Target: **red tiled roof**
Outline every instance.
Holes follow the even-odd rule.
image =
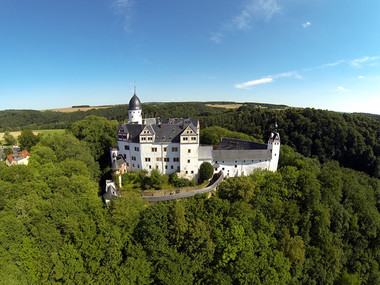
[[[23,151],[11,154],[7,156],[7,158],[11,163],[14,160],[20,160],[28,157],[29,156],[30,156],[29,152],[27,150],[23,150]]]

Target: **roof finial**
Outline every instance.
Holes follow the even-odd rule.
[[[136,84],[134,84],[134,95],[136,95]]]

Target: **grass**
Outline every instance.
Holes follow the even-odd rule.
[[[47,130],[33,130],[33,133],[36,135],[40,133],[44,135],[49,135],[57,133],[63,133],[67,130],[63,129],[49,129]],[[14,131],[12,132],[9,133],[16,138],[21,134],[21,131]],[[5,141],[3,140],[4,132],[1,132],[0,135],[0,144],[5,144]]]

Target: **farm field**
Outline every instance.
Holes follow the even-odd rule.
[[[62,133],[66,130],[64,129],[49,129],[47,130],[33,130],[33,133],[36,135],[40,133],[48,135],[51,134],[58,133]],[[9,133],[16,138],[21,134],[21,131],[14,131]],[[3,140],[4,132],[1,132],[0,135],[0,142],[3,143],[5,142]]]
[[[233,109],[234,109],[238,108],[244,105],[242,104],[205,104],[206,106],[218,108]]]
[[[56,112],[69,113],[79,111],[88,111],[94,109],[106,109],[110,107],[73,107],[68,107],[66,108],[58,108],[54,109],[42,110],[40,111],[52,111]]]

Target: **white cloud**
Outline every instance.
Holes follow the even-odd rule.
[[[302,27],[306,29],[307,28],[312,24],[308,21],[304,23],[302,23]]]
[[[354,67],[361,67],[364,63],[369,62],[375,61],[379,59],[380,57],[378,56],[371,57],[365,56],[364,57],[356,59],[349,61],[349,64],[353,66]]]
[[[272,82],[274,81],[274,79],[285,77],[291,77],[301,79],[304,77],[299,73],[312,71],[317,69],[321,69],[338,66],[344,63],[356,67],[366,62],[372,62],[380,59],[380,56],[374,56],[370,57],[366,56],[361,58],[350,60],[340,60],[335,62],[329,63],[314,67],[309,68],[305,68],[299,71],[293,71],[287,72],[271,75],[266,76],[261,79],[249,81],[238,84],[235,85],[235,88],[243,89],[247,89],[248,87],[260,84]],[[338,90],[352,92],[349,90],[342,86],[337,87]],[[366,78],[362,75],[359,75],[358,78],[361,79]]]
[[[302,79],[303,77],[296,71],[290,71],[292,72],[287,72],[274,75],[270,76],[270,77],[274,78],[285,77],[294,77],[298,79]]]
[[[228,21],[222,24],[218,31],[211,34],[210,39],[216,43],[220,43],[223,37],[230,33],[240,30],[248,30],[252,28],[252,24],[256,21],[263,19],[266,21],[270,20],[274,14],[279,13],[281,10],[278,4],[278,0],[249,0],[241,9],[239,13],[233,17]]]
[[[334,62],[321,65],[316,67],[318,69],[324,69],[324,68],[336,66],[341,64],[347,61],[343,60],[340,60],[335,62]],[[313,69],[315,68],[311,68],[311,70]]]
[[[124,18],[124,22],[123,27],[126,32],[130,32],[131,28],[131,24],[133,11],[133,8],[135,4],[135,0],[114,0],[112,3],[112,7],[115,12],[116,13],[120,15]]]
[[[280,74],[269,75],[260,79],[249,81],[238,84],[235,85],[235,88],[242,89],[248,89],[248,87],[249,87],[262,84],[269,83],[274,81],[274,79],[285,77],[293,77],[298,79],[302,79],[302,77],[299,73],[295,71],[291,71],[291,72],[280,73]]]
[[[238,84],[235,85],[236,88],[241,89],[245,89],[249,87],[262,84],[269,83],[273,81],[273,78],[269,77],[265,77],[267,78],[263,78],[255,80],[245,82]]]

